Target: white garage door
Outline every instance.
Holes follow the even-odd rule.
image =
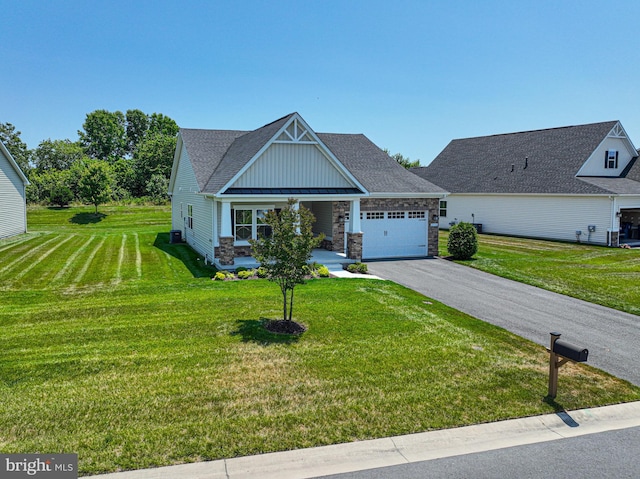
[[[361,227],[363,234],[363,259],[427,256],[427,228],[426,213],[422,211],[392,211],[390,212],[362,212]]]

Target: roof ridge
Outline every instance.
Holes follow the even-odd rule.
[[[520,131],[488,135],[482,135],[471,137],[461,138],[457,138],[451,141],[467,140],[481,138],[489,138],[494,137],[515,135],[529,133],[535,133],[547,131],[558,130],[591,126],[598,125],[602,125],[610,123],[618,123],[620,120],[612,120],[610,121],[589,123],[585,124],[575,125],[570,125],[557,127],[527,130]]]

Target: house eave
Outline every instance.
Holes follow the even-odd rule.
[[[413,192],[379,192],[373,193],[373,192],[368,195],[371,198],[443,198],[451,194],[447,192],[428,193],[422,192],[423,193]]]

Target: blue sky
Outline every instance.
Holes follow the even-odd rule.
[[[428,164],[453,138],[460,138],[619,119],[634,143],[640,148],[640,43],[637,26],[640,4],[637,0],[608,1],[482,1],[276,1],[60,1],[0,0],[2,15],[0,30],[0,121],[13,123],[31,149],[46,138],[75,140],[87,113],[97,109],[118,110],[137,109],[169,115],[183,128],[254,129],[296,110],[316,132],[363,133],[379,146]]]

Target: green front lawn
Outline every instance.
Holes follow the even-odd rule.
[[[527,239],[483,234],[479,236],[479,250],[474,259],[460,263],[497,275],[630,313],[640,315],[640,249],[626,249],[570,243]],[[447,247],[448,232],[441,230],[439,243],[441,256],[448,256]]]
[[[272,335],[260,327],[264,318],[279,318],[281,308],[278,286],[263,280],[220,282],[209,280],[211,272],[185,245],[168,245],[169,212],[151,208],[101,208],[107,217],[82,223],[72,221],[82,210],[30,210],[30,234],[0,242],[0,326],[3,332],[0,353],[0,452],[78,452],[82,474],[190,462],[366,439],[551,412],[559,408],[575,409],[640,399],[640,389],[585,365],[566,365],[561,370],[557,403],[545,403],[548,355],[545,349],[496,327],[477,320],[391,282],[362,279],[318,279],[297,288],[294,318],[310,328],[299,339]]]

